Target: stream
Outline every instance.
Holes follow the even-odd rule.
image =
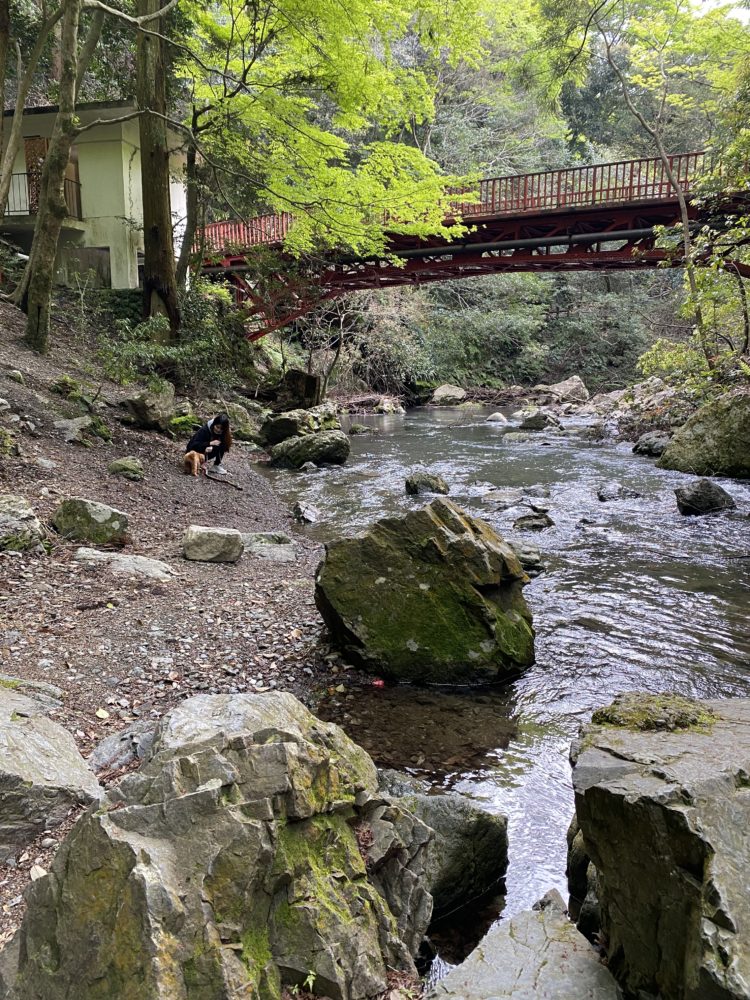
[[[437,786],[461,791],[509,820],[509,862],[502,918],[528,908],[550,888],[557,887],[565,898],[566,831],[574,809],[568,758],[570,743],[594,709],[622,691],[673,692],[697,698],[750,697],[750,482],[723,481],[738,504],[736,511],[697,518],[679,515],[672,489],[689,477],[655,468],[653,460],[634,456],[628,444],[590,444],[581,435],[586,423],[564,418],[565,438],[537,432],[530,441],[504,442],[502,425],[485,422],[490,409],[478,408],[421,408],[400,416],[351,418],[374,427],[378,433],[352,437],[352,455],[346,466],[309,472],[269,472],[276,491],[291,504],[296,500],[319,508],[321,520],[300,530],[319,541],[359,531],[383,515],[417,508],[432,498],[406,496],[403,481],[417,467],[440,475],[451,485],[450,499],[473,515],[483,517],[504,536],[537,544],[547,568],[524,589],[536,630],[536,663],[527,672],[498,691],[448,694],[413,688],[365,688],[355,696],[334,698],[326,716],[340,722],[383,765],[409,770]],[[528,507],[499,508],[497,490],[513,487],[548,491],[552,529],[516,534],[511,525]],[[642,493],[641,498],[602,503],[597,498],[597,487],[613,481]]]

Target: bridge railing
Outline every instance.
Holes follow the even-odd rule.
[[[642,158],[633,160],[485,179],[480,182],[478,201],[452,203],[451,209],[457,218],[473,219],[509,216],[560,209],[592,207],[675,199],[675,192],[661,158]],[[293,218],[289,212],[255,217],[247,222],[229,221],[208,224],[203,231],[204,242],[203,250],[207,253],[223,251],[228,248],[244,249],[261,244],[281,243],[291,227]],[[708,153],[700,151],[669,156],[670,168],[684,192],[689,195],[700,175],[710,166]],[[198,239],[194,250],[201,250]]]
[[[456,203],[455,212],[464,217],[491,216],[645,201],[660,201],[675,198],[675,193],[665,166],[660,158],[644,158],[633,160],[486,179],[480,182],[478,202],[471,203]],[[707,153],[701,151],[669,156],[671,171],[685,193],[689,193],[696,180],[709,165]]]

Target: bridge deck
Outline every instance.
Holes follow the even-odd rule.
[[[352,258],[331,253],[313,263],[305,263],[293,268],[281,264],[275,274],[259,279],[248,261],[254,247],[269,246],[283,251],[283,241],[294,222],[291,213],[259,216],[246,222],[226,221],[207,224],[196,242],[196,250],[204,256],[203,272],[223,275],[234,284],[238,300],[245,302],[248,314],[257,326],[248,333],[253,340],[306,314],[321,302],[357,290],[513,271],[541,271],[618,269],[681,263],[655,246],[655,226],[674,226],[679,220],[678,197],[660,158],[641,159],[481,180],[472,200],[460,201],[459,191],[450,216],[467,224],[467,234],[452,240],[438,234],[426,240],[392,231],[388,239],[389,254],[403,259],[400,266],[385,257]],[[704,151],[670,155],[670,167],[683,192],[689,195],[710,164]]]

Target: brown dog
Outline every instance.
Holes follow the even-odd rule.
[[[197,477],[199,473],[205,465],[205,455],[196,451],[190,451],[184,454],[183,465],[184,474],[190,474]]]

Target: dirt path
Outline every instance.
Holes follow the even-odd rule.
[[[63,691],[62,706],[50,716],[72,731],[85,758],[99,740],[137,720],[158,718],[180,699],[197,692],[262,691],[277,687],[291,691],[308,703],[338,675],[339,667],[321,642],[322,626],[313,601],[313,575],[322,549],[297,537],[297,562],[273,562],[245,555],[234,566],[188,562],[181,557],[181,537],[189,523],[233,527],[245,532],[293,530],[288,512],[253,466],[250,449],[237,444],[226,463],[243,492],[202,479],[181,474],[182,442],[131,429],[118,422],[116,404],[124,391],[105,381],[100,395],[111,403],[102,413],[113,435],[112,444],[96,441],[90,449],[67,443],[53,426],[62,402],[48,388],[61,374],[86,375],[70,359],[86,355],[86,348],[58,332],[52,354],[41,358],[22,346],[17,314],[0,305],[0,397],[11,404],[0,416],[0,427],[18,431],[14,414],[34,425],[18,434],[23,456],[0,460],[0,492],[23,495],[45,523],[63,498],[76,495],[100,501],[127,512],[132,542],[125,551],[166,561],[179,575],[166,583],[114,575],[105,567],[87,568],[72,559],[78,544],[62,541],[50,530],[51,552],[46,556],[0,554],[0,673],[56,685]],[[34,862],[46,867],[55,846],[41,847],[41,840],[15,868],[0,867],[0,936],[18,923],[22,909],[19,895]],[[144,482],[129,482],[106,471],[109,461],[129,454],[140,458],[146,471]],[[23,385],[12,380],[10,370],[22,372]]]

